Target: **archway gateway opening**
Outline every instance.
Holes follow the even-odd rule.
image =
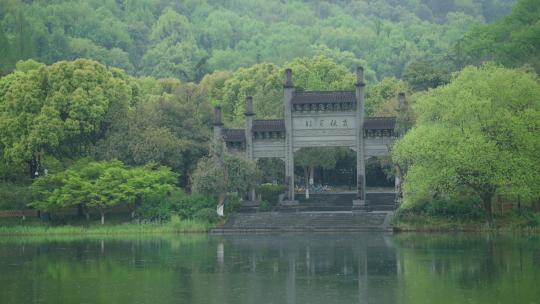
[[[356,156],[355,175],[354,195],[352,199],[352,209],[358,211],[369,211],[369,205],[366,199],[366,159],[375,156],[387,156],[396,137],[394,132],[396,117],[364,117],[364,91],[365,87],[363,70],[360,66],[356,71],[355,91],[296,91],[292,77],[292,70],[286,69],[283,88],[284,96],[284,119],[260,120],[254,118],[252,97],[246,97],[245,129],[224,129],[221,119],[221,111],[219,107],[215,109],[214,128],[214,138],[222,138],[229,149],[236,149],[244,152],[249,159],[275,158],[284,160],[285,165],[284,183],[287,188],[280,201],[282,205],[297,205],[295,189],[295,154],[303,148],[333,148],[342,147],[352,150]],[[403,104],[404,94],[399,94],[398,105]]]

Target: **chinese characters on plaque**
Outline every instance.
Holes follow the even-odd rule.
[[[303,125],[307,128],[349,128],[349,124],[348,119],[306,119]]]

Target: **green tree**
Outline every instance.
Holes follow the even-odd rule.
[[[108,69],[97,62],[86,60],[77,60],[72,62],[60,62],[51,66],[30,70],[26,73],[17,71],[6,80],[2,79],[0,94],[0,144],[3,148],[3,157],[8,161],[29,163],[33,174],[38,168],[40,160],[44,154],[59,157],[77,157],[90,155],[101,134],[103,125],[110,123],[109,109],[127,107],[131,104],[132,90],[129,81],[122,72]]]
[[[296,152],[295,157],[295,164],[303,168],[304,172],[305,181],[306,189],[310,184],[310,180],[313,180],[314,174],[316,168],[327,169],[334,169],[336,165],[337,160],[342,156],[348,153],[348,148],[341,147],[337,148],[333,147],[324,147],[320,148],[303,148]]]
[[[293,81],[297,90],[301,91],[312,90],[350,90],[354,88],[355,77],[345,66],[337,64],[334,60],[324,56],[317,56],[310,58],[304,57],[295,59],[281,67],[268,63],[255,65],[249,68],[242,68],[238,70],[228,79],[224,83],[221,98],[215,97],[220,101],[226,121],[238,126],[244,122],[245,102],[246,96],[253,96],[254,108],[257,117],[264,118],[278,118],[283,116],[283,75],[285,68],[291,68],[293,72]]]
[[[182,84],[179,80],[169,79],[156,80],[151,78],[137,80],[140,90],[139,103],[124,115],[120,113],[121,117],[108,129],[103,139],[98,142],[97,149],[97,154],[100,158],[109,160],[118,159],[129,165],[142,165],[152,161],[169,167],[175,172],[179,172],[182,179],[181,185],[187,186],[190,174],[194,168],[197,160],[207,152],[210,134],[211,118],[211,107],[197,87],[192,84]]]
[[[430,62],[426,60],[416,60],[409,63],[405,69],[403,75],[403,79],[410,85],[413,90],[418,91],[426,90],[429,88],[435,88],[443,84],[447,83],[450,76],[450,72],[441,71],[441,68],[436,66]]]
[[[490,63],[479,67],[468,67],[462,71],[447,85],[438,88],[418,98],[414,107],[418,122],[394,147],[393,159],[407,169],[404,187],[406,206],[430,197],[450,194],[462,191],[473,191],[482,201],[487,221],[492,222],[492,198],[497,193],[513,198],[518,194],[530,201],[540,196],[539,176],[540,168],[537,152],[540,147],[540,140],[537,133],[540,128],[540,86],[535,74],[522,70],[509,70]]]
[[[176,175],[165,167],[158,167],[151,164],[144,167],[128,168],[118,161],[108,162],[87,162],[83,161],[65,171],[39,178],[33,183],[32,188],[35,200],[31,205],[36,208],[42,210],[79,206],[88,212],[89,207],[99,210],[101,217],[101,224],[104,224],[106,211],[110,208],[122,203],[133,205],[145,197],[167,192],[173,189]]]
[[[213,197],[218,201],[218,207],[224,205],[228,193],[237,193],[241,196],[245,196],[249,191],[259,184],[261,174],[257,167],[255,162],[248,160],[244,155],[226,152],[222,142],[216,142],[214,145],[209,156],[200,159],[192,176],[192,191]]]

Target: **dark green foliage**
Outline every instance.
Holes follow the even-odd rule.
[[[258,210],[262,212],[270,211],[272,209],[272,205],[268,202],[263,200],[259,204],[259,208]]]
[[[211,208],[204,208],[195,212],[194,216],[193,214],[193,219],[201,220],[206,221],[210,223],[214,223],[218,221],[218,216],[215,209]]]
[[[25,185],[16,184],[7,182],[0,182],[0,210],[16,210],[27,209],[27,205],[31,202],[31,193],[29,187]]]
[[[240,197],[238,195],[234,194],[229,194],[227,197],[225,205],[225,213],[228,214],[234,213],[240,209],[242,205],[242,201]],[[214,214],[215,212],[215,207],[214,209]]]
[[[165,193],[161,193],[156,195],[152,195],[145,197],[137,208],[135,214],[138,219],[146,221],[155,222],[164,222],[170,220],[171,214],[171,206],[172,208],[171,196]]]
[[[512,211],[511,217],[510,222],[511,220],[511,225],[517,228],[534,228],[539,226],[540,224],[540,216],[537,214],[530,212],[530,210],[517,209]]]
[[[182,189],[174,189],[173,191],[151,195],[143,198],[136,210],[136,215],[138,219],[154,222],[162,222],[170,220],[172,215],[177,215],[183,219],[199,219],[206,220],[212,223],[217,216],[215,208],[216,202],[200,194],[186,194]],[[230,205],[235,205],[233,201]]]
[[[446,218],[450,219],[471,220],[480,220],[484,218],[482,206],[480,201],[478,200],[475,202],[471,202],[471,199],[463,200],[440,200],[436,199],[424,205],[421,209],[425,214],[429,216]]]
[[[540,2],[537,0],[520,0],[514,7],[511,14],[503,19],[487,25],[474,27],[471,31],[467,33],[461,43],[456,45],[455,53],[462,53],[464,63],[470,63],[477,64],[487,60],[494,61],[512,67],[521,66],[525,64],[532,66],[538,73],[540,70]]]
[[[272,206],[274,206],[278,204],[280,194],[284,193],[286,187],[285,185],[265,184],[261,184],[263,185],[258,186],[256,191],[258,195],[260,195],[262,201],[268,203]]]
[[[170,195],[166,199],[170,212],[178,215],[182,218],[187,219],[192,219],[197,211],[207,208],[215,209],[216,202],[204,195],[195,193],[190,195],[185,193],[184,191],[178,189],[170,193]],[[214,209],[214,214],[216,212]]]

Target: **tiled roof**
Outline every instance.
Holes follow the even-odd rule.
[[[356,97],[354,91],[311,91],[309,92],[295,92],[292,97],[292,104],[300,104],[323,103],[356,103]]]
[[[244,142],[245,140],[245,130],[243,129],[224,129],[223,131],[223,135],[224,141],[229,142]]]
[[[253,132],[266,132],[285,131],[284,120],[280,119],[274,119],[270,120],[253,120]],[[364,123],[364,129],[370,129],[374,130],[381,129],[394,129],[396,121],[396,117],[366,117]],[[226,142],[245,142],[245,133],[244,129],[223,129],[223,137]]]
[[[364,129],[394,129],[396,121],[396,117],[366,117],[364,121]]]
[[[284,120],[282,119],[272,119],[270,120],[254,120],[252,130],[256,132],[257,131],[284,131],[285,129]]]

